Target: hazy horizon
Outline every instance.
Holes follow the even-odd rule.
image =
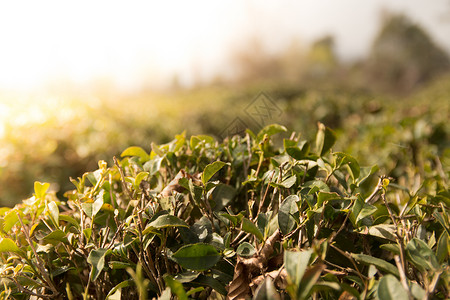
[[[18,1],[0,4],[0,39],[2,43],[0,50],[0,91],[7,90],[28,91],[47,85],[69,82],[81,86],[103,81],[112,82],[116,87],[126,90],[147,86],[164,86],[169,84],[176,74],[182,85],[187,86],[230,72],[229,65],[230,55],[251,38],[259,38],[268,52],[275,52],[285,48],[294,40],[305,46],[314,40],[328,34],[335,37],[337,55],[345,61],[363,57],[367,52],[380,24],[380,17],[383,11],[405,14],[424,28],[440,46],[450,52],[450,23],[448,19],[450,12],[450,3],[446,0],[436,0],[428,3],[418,0],[400,0],[393,2],[382,0],[371,0],[362,2],[357,0],[283,1],[261,1],[248,0],[222,2],[200,1],[181,2],[177,1],[156,2],[134,1],[123,4],[114,1],[74,2],[42,1],[38,2]]]

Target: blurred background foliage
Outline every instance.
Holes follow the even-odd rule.
[[[448,54],[437,45],[420,26],[402,15],[387,14],[366,58],[356,62],[341,62],[335,53],[333,36],[324,36],[306,48],[296,40],[283,51],[274,54],[264,48],[257,37],[238,47],[229,59],[234,71],[233,76],[218,77],[189,89],[180,88],[176,77],[170,91],[158,92],[147,89],[131,93],[117,93],[107,84],[98,84],[92,93],[70,92],[70,88],[55,92],[53,97],[34,95],[25,101],[13,98],[5,92],[0,94],[0,206],[11,206],[30,195],[35,180],[52,183],[52,188],[62,195],[64,191],[73,188],[68,178],[80,176],[86,171],[95,169],[100,158],[112,163],[112,157],[131,145],[138,145],[149,151],[152,141],[158,144],[167,142],[176,134],[185,131],[189,134],[210,134],[220,139],[227,128],[237,117],[254,130],[258,126],[244,111],[261,91],[265,92],[282,112],[279,116],[265,121],[282,124],[310,139],[316,133],[316,123],[321,122],[335,130],[339,136],[335,151],[345,151],[367,165],[378,164],[383,173],[398,179],[400,184],[418,187],[419,182],[443,173],[448,177],[450,170],[450,100],[450,62]]]

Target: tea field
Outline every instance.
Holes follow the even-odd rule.
[[[442,77],[408,96],[375,94],[366,90],[314,89],[282,84],[229,89],[218,86],[166,94],[144,93],[106,98],[52,100],[4,104],[0,156],[0,198],[4,207],[0,211],[1,296],[6,299],[34,299],[39,298],[72,299],[248,299],[447,299],[449,295],[450,173],[450,77]]]

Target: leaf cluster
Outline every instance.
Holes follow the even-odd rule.
[[[449,218],[450,196],[445,175],[433,177],[417,189],[393,183],[391,177],[379,176],[377,166],[362,167],[352,155],[332,151],[337,138],[334,131],[319,122],[315,141],[304,141],[294,132],[278,146],[273,136],[286,134],[287,129],[279,125],[270,125],[255,133],[248,130],[245,137],[236,136],[220,142],[210,136],[199,135],[188,138],[182,133],[170,142],[162,145],[152,144],[150,153],[139,147],[128,147],[111,166],[100,160],[97,169],[71,181],[75,187],[60,200],[49,190],[49,184],[36,182],[33,196],[12,208],[2,208],[0,212],[0,297],[18,299],[44,298],[55,299],[172,299],[246,299],[393,299],[446,299],[449,291]]]

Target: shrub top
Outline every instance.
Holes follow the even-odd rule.
[[[28,299],[33,297],[64,299],[121,299],[121,295],[129,299],[170,299],[171,295],[183,299],[207,299],[281,298],[307,299],[313,295],[322,299],[354,298],[405,299],[431,297],[444,299],[448,296],[449,278],[449,217],[450,195],[444,173],[428,179],[418,188],[400,186],[387,176],[379,176],[377,166],[362,167],[355,158],[345,153],[332,151],[337,135],[320,123],[315,141],[302,141],[295,133],[282,140],[282,145],[276,146],[272,136],[288,131],[281,125],[269,125],[256,134],[248,130],[245,137],[236,136],[220,142],[209,136],[199,135],[188,138],[182,133],[171,142],[163,145],[152,144],[151,153],[139,147],[126,148],[112,166],[103,161],[98,162],[98,169],[71,180],[76,189],[65,193],[65,199],[58,199],[46,183],[35,182],[35,195],[12,208],[2,208],[0,222],[1,297],[5,298]]]

